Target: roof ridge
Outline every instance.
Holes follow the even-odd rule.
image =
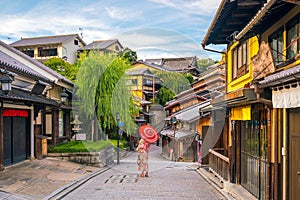
[[[101,42],[114,41],[118,41],[118,39],[109,39],[107,40],[93,40],[93,42]]]
[[[63,35],[59,35],[47,36],[43,36],[33,37],[25,38],[21,37],[21,40],[27,40],[34,39],[49,38],[61,37],[70,36],[80,36],[77,34],[61,34]]]

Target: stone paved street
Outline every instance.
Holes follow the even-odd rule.
[[[198,199],[210,199],[226,199],[223,195],[199,175],[196,171],[197,164],[193,163],[176,162],[167,161],[160,157],[160,148],[154,145],[152,145],[150,149],[149,161],[150,177],[139,177],[136,162],[137,154],[133,153],[126,158],[121,160],[120,164],[105,172],[91,179],[64,197],[63,199],[133,199]]]
[[[7,167],[4,171],[0,171],[0,199],[16,199],[16,196],[11,197],[10,198],[11,194],[16,194],[25,199],[42,199],[49,194],[54,191],[80,178],[82,178],[94,172],[99,170],[99,168],[84,165],[76,163],[69,162],[51,158],[46,158],[48,159],[28,161],[22,162],[13,166]]]

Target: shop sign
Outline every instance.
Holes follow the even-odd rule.
[[[28,117],[29,113],[28,114],[28,110],[14,109],[4,109],[3,112],[3,116],[6,117]]]

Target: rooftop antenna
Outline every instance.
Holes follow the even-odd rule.
[[[81,30],[80,36],[81,34],[81,38],[83,38],[83,28],[79,27],[80,32]]]

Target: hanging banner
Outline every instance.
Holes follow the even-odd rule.
[[[284,88],[280,90],[276,88],[277,89],[273,89],[272,94],[272,99],[273,107],[276,108],[293,108],[300,107],[300,87],[298,86],[296,87]]]
[[[231,109],[231,120],[243,120],[241,121],[251,120],[251,106],[249,105],[250,106],[236,107]]]

